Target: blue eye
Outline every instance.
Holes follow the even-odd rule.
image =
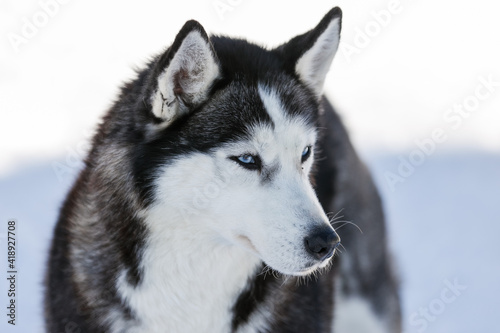
[[[243,156],[239,156],[238,159],[239,161],[245,164],[255,164],[255,160],[253,156],[251,155],[241,155]]]
[[[301,160],[302,163],[306,161],[309,157],[311,153],[311,146],[306,146],[308,147],[305,147],[302,153]]]
[[[230,157],[230,159],[236,162],[241,166],[247,169],[252,170],[260,170],[262,165],[260,158],[256,156],[249,154],[245,154],[243,155]]]

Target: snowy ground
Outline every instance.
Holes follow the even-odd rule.
[[[133,75],[132,69],[170,43],[186,19],[197,18],[210,32],[241,36],[270,45],[276,45],[311,28],[335,4],[344,10],[342,44],[326,83],[326,93],[332,97],[352,135],[353,140],[370,166],[384,198],[390,228],[391,244],[401,275],[406,332],[466,333],[496,331],[496,314],[500,306],[500,267],[498,263],[500,218],[500,82],[499,3],[487,0],[442,0],[438,2],[429,0],[345,0],[295,4],[284,1],[207,0],[177,2],[173,5],[166,2],[146,1],[139,3],[118,1],[96,2],[69,1],[56,6],[54,0],[0,1],[0,271],[5,272],[5,237],[7,219],[16,218],[19,225],[19,294],[18,325],[12,329],[0,315],[0,332],[42,332],[41,286],[48,244],[59,206],[79,167],[92,129],[115,95],[119,84]],[[0,285],[0,309],[6,304],[6,279]]]
[[[384,197],[390,230],[392,248],[401,273],[405,324],[406,332],[432,332],[441,333],[494,332],[497,326],[495,314],[500,307],[500,266],[497,258],[500,253],[500,244],[496,238],[500,228],[500,154],[493,155],[475,152],[457,154],[444,154],[431,157],[402,183],[397,185],[394,192],[389,189],[384,176],[384,172],[395,170],[399,164],[399,156],[390,155],[370,157],[370,165]]]

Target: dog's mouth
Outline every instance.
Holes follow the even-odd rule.
[[[311,274],[319,269],[321,269],[327,267],[330,263],[333,256],[333,254],[329,257],[320,262],[312,263],[307,266],[307,268],[298,271],[291,274],[291,275],[300,276],[306,276]]]
[[[305,276],[309,275],[318,269],[318,266],[316,265],[313,266],[308,268],[304,270],[299,271],[292,274],[292,275],[297,276]]]

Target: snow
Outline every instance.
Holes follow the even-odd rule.
[[[15,327],[7,324],[6,309],[2,311],[2,318],[0,325],[0,332],[19,332],[34,333],[43,332],[43,322],[42,289],[49,246],[52,235],[53,227],[57,218],[59,208],[77,169],[73,170],[73,176],[66,174],[62,181],[57,178],[51,163],[24,167],[18,170],[7,178],[0,178],[0,269],[2,276],[6,276],[7,268],[6,237],[8,220],[14,218],[17,222],[16,240],[18,271],[17,299],[18,315]],[[2,310],[8,303],[9,299],[7,295],[8,286],[6,280],[2,279],[0,286],[0,302]]]
[[[485,332],[494,331],[496,326],[494,313],[500,306],[500,267],[497,256],[500,252],[500,243],[496,240],[500,227],[500,154],[474,152],[446,153],[433,155],[403,183],[399,183],[394,192],[389,189],[384,176],[384,172],[395,170],[400,161],[395,155],[375,156],[369,158],[371,168],[384,198],[390,233],[391,245],[401,277],[406,332],[433,332],[446,333]],[[466,290],[459,290],[457,298],[447,302],[454,294],[446,291],[448,282],[458,281],[459,286],[465,286]],[[429,315],[426,325],[419,323],[427,317],[420,313],[422,307],[428,309]]]
[[[133,69],[169,44],[185,21],[192,18],[199,20],[209,32],[241,36],[273,46],[309,29],[334,5],[339,5],[344,13],[341,47],[326,82],[325,91],[333,100],[351,133],[353,141],[369,165],[383,195],[390,229],[391,245],[401,278],[406,332],[451,332],[494,331],[495,312],[500,306],[500,266],[496,257],[499,253],[500,197],[500,83],[499,3],[486,0],[469,1],[353,0],[296,4],[283,1],[210,0],[177,2],[173,5],[166,2],[144,1],[140,3],[112,1],[100,3],[54,0],[5,1],[0,2],[0,189],[0,270],[5,273],[5,229],[8,218],[16,218],[19,225],[19,324],[14,328],[0,320],[0,332],[42,332],[42,281],[48,246],[58,209],[81,163],[93,128],[115,97],[119,84],[133,76]],[[21,35],[27,21],[39,26],[17,50],[9,40],[13,34]],[[0,308],[7,301],[5,280],[0,285]],[[408,162],[412,170],[400,175],[402,159]],[[388,172],[400,178],[391,188],[387,180]],[[349,54],[348,46],[356,46],[357,52]],[[443,133],[438,141],[433,133],[437,130]],[[489,90],[482,82],[492,80]]]

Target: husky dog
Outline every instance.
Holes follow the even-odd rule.
[[[274,49],[266,49],[243,40],[208,35],[197,21],[187,21],[169,48],[150,62],[131,83],[125,84],[117,101],[104,118],[96,134],[84,168],[63,205],[52,243],[46,281],[45,311],[47,332],[253,332],[350,332],[400,332],[399,298],[386,246],[386,234],[379,196],[367,171],[356,155],[341,122],[322,93],[325,77],[338,47],[341,27],[341,10],[335,7],[311,30]],[[363,232],[347,227],[340,231],[345,252],[333,259],[341,240],[334,229],[341,215],[343,220],[353,221]]]

